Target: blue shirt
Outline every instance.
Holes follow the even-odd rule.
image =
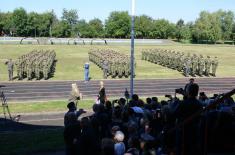
[[[85,64],[84,67],[85,69],[89,69],[89,64]]]

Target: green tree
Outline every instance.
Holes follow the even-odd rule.
[[[175,36],[178,41],[185,39],[184,40],[190,39],[191,34],[190,31],[190,25],[185,25],[183,20],[181,19],[176,23],[176,27]]]
[[[105,27],[106,33],[108,37],[119,38],[128,38],[130,35],[131,22],[131,18],[128,13],[129,12],[123,12],[114,11],[113,13],[112,11],[105,23]]]
[[[0,12],[0,36],[3,35],[2,33],[3,31],[4,22],[3,24],[4,17],[4,13]]]
[[[180,19],[181,20],[177,21],[176,25],[176,29],[175,36],[178,41],[182,40],[183,38],[184,40],[184,28],[185,24],[184,26],[184,20]]]
[[[27,28],[27,11],[26,13],[25,9],[22,8],[18,8],[13,11],[12,20],[13,26],[15,30],[17,36],[27,36],[28,31]]]
[[[104,37],[104,25],[103,25],[101,20],[97,18],[94,19],[89,21],[89,25],[90,29],[93,29],[90,31],[94,32],[92,38],[99,37]]]
[[[54,14],[54,10],[53,10],[49,12],[48,11],[49,21],[49,36],[52,37],[52,29],[58,22],[59,21],[55,13]]]
[[[67,22],[70,27],[71,34],[72,36],[76,36],[77,35],[76,33],[78,32],[75,32],[75,26],[78,22],[78,14],[76,10],[72,9],[71,10],[63,9],[61,20],[62,18],[62,22],[63,21]]]
[[[71,36],[71,32],[70,27],[68,23],[64,21],[60,21],[56,24],[55,24],[52,30],[52,35],[55,37],[69,37]]]
[[[1,11],[0,16],[0,32],[7,35],[13,35],[14,31],[14,26],[12,20],[12,14],[11,12],[3,13]]]
[[[234,42],[235,44],[235,23],[233,24],[232,33],[232,39]]]
[[[50,30],[53,25],[54,22],[56,22],[56,17],[53,12],[47,12],[40,14],[33,12],[32,12],[28,14],[28,20],[27,24],[28,36],[46,37],[50,36]]]
[[[140,15],[142,16],[137,16],[135,19],[135,36],[138,38],[149,38],[150,36],[150,34],[153,28],[153,19],[151,17],[144,15]]]
[[[70,25],[72,26],[73,25],[77,24],[78,20],[78,14],[76,10],[72,9],[71,10],[63,9],[62,15],[61,19],[65,21]]]
[[[232,30],[234,21],[234,13],[231,11],[224,11],[220,10],[215,13],[219,16],[221,24],[222,38],[224,40],[231,40],[232,38],[231,39],[232,34]]]
[[[91,28],[91,27],[85,20],[82,20],[78,21],[78,22],[75,28],[76,32],[78,32],[79,36],[83,38],[93,38],[95,33],[96,33],[95,29]]]
[[[28,14],[27,23],[27,31],[28,29],[27,35],[32,37],[37,35],[38,34],[37,30],[38,32],[38,28],[40,24],[40,19],[41,19],[39,14],[35,12],[31,12]]]
[[[50,36],[50,32],[52,30],[50,30],[51,28],[57,20],[56,16],[52,10],[51,12],[47,12],[40,14],[41,18],[41,20],[39,21],[41,21],[38,28],[39,30],[39,34],[40,38],[42,36],[46,36],[46,37]]]
[[[198,42],[203,41],[210,42],[214,43],[221,38],[221,24],[220,19],[218,15],[219,14],[214,13],[210,13],[205,11],[203,11],[200,13],[200,17],[196,20],[195,25],[193,31],[193,36],[192,36],[194,41]]]
[[[175,29],[174,30],[174,25],[172,24],[168,21],[164,19],[160,19],[158,20],[154,20],[153,25],[153,29],[150,35],[151,37],[152,38],[167,39],[172,36],[173,36],[174,31]]]

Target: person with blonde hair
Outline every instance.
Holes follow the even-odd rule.
[[[77,104],[78,100],[82,99],[82,93],[80,93],[80,91],[76,83],[72,83],[74,84],[71,84],[72,89],[71,90],[70,96],[69,97],[68,102],[74,102],[77,108]]]
[[[121,131],[116,131],[114,138],[115,146],[114,144],[115,155],[123,155],[125,152],[125,144],[123,142],[125,137],[123,132]]]
[[[103,81],[100,81],[100,87],[98,100],[99,100],[101,104],[105,104],[105,102],[107,99],[106,100],[106,95]]]

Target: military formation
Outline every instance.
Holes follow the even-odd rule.
[[[93,49],[88,53],[89,55],[89,61],[93,62],[94,63],[103,70],[103,78],[105,79],[109,76],[111,76],[113,78],[117,76],[120,78],[123,77],[129,77],[130,73],[130,60],[129,56],[126,55],[110,49]]]
[[[190,76],[188,75],[195,76],[197,75],[202,76],[208,76],[213,75],[211,76],[216,76],[216,72],[218,65],[218,58],[216,57],[212,58],[209,56],[206,57],[202,55],[191,54],[189,53],[186,54],[182,52],[172,50],[158,49],[148,49],[142,51],[142,60],[145,60],[166,67],[183,72],[186,77]]]
[[[8,77],[9,81],[12,81],[13,79],[13,75],[14,61],[13,63],[12,59],[10,59],[4,63],[7,65],[8,73]]]
[[[54,63],[56,58],[56,54],[55,51],[47,50],[35,50],[23,55],[18,58],[15,63],[16,68],[17,72],[17,76],[19,80],[26,78],[29,80],[35,78],[38,80],[42,78],[46,80],[47,80],[54,69]]]

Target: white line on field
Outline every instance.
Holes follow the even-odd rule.
[[[22,121],[18,121],[22,123],[32,122],[36,122],[49,121],[53,121],[64,120],[64,118],[57,118],[55,119],[42,119],[32,120]]]

